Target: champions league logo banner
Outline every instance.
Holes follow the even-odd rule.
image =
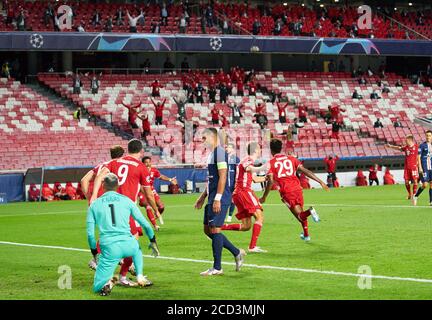
[[[178,35],[111,33],[87,33],[69,32],[65,33],[53,32],[0,32],[0,50],[61,51],[69,50],[74,51],[97,51],[116,52],[141,51],[146,52],[150,51],[163,52],[175,51],[182,52],[229,52],[246,53],[250,52],[257,53],[287,53],[337,55],[361,54],[368,55],[401,55],[432,56],[432,41],[421,40],[369,39],[319,38],[297,37],[264,37],[221,35]]]

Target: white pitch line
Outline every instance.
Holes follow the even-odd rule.
[[[401,281],[425,283],[432,283],[432,279],[411,278],[390,276],[361,274],[344,272],[310,269],[287,267],[272,266],[266,265],[244,264],[243,267],[260,269],[264,269],[295,272],[310,273],[350,277],[380,279],[397,281]],[[30,244],[0,241],[0,244],[7,245],[28,247],[63,250],[70,251],[86,252],[89,253],[89,249],[84,249],[67,247]],[[186,262],[201,263],[212,264],[214,261],[196,259],[186,258],[160,256],[155,259],[172,260]],[[226,262],[222,262],[223,265],[235,265],[235,263]],[[154,258],[152,255],[142,255],[147,258]]]
[[[0,218],[5,217],[12,217],[31,216],[50,215],[62,214],[75,213],[81,212],[85,214],[84,215],[86,214],[86,210],[75,210],[71,211],[66,211],[48,212],[33,213],[25,214],[13,214],[1,215],[0,213]]]

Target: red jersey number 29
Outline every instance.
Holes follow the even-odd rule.
[[[118,177],[120,178],[119,182],[119,186],[123,185],[125,182],[127,178],[128,174],[129,167],[126,165],[121,165],[118,170]]]
[[[287,159],[283,160],[285,161],[281,161],[275,162],[275,167],[278,171],[278,177],[281,178],[282,178],[294,175],[294,171],[293,166],[291,160]]]

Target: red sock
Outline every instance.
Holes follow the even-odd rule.
[[[406,188],[408,192],[409,196],[411,196],[411,191],[410,184],[405,184]]]
[[[224,224],[221,229],[224,230],[240,231],[240,230],[242,226],[243,225],[239,223],[237,224]]]
[[[126,276],[130,267],[131,266],[133,261],[131,257],[128,257],[123,259],[123,264],[121,266],[120,272],[121,276]]]
[[[101,251],[99,240],[98,239],[96,246],[97,244],[97,251],[100,255]]]
[[[305,221],[306,220],[307,222],[307,218],[311,215],[311,211],[309,210],[305,210],[307,211],[304,211],[299,214],[299,218],[303,221]]]
[[[305,237],[309,236],[308,229],[308,222],[309,221],[305,220],[302,222],[303,234]]]
[[[262,224],[258,222],[255,222],[254,227],[253,225],[252,237],[250,242],[249,249],[252,249],[256,247],[256,244],[262,228]]]
[[[156,227],[156,220],[152,210],[150,207],[148,207],[146,208],[147,216],[154,227],[155,225]]]
[[[419,185],[415,184],[413,186],[413,193],[411,194],[415,195],[417,191],[418,186]]]

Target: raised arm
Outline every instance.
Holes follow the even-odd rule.
[[[301,165],[298,168],[298,170],[302,172],[309,178],[317,182],[321,185],[324,190],[329,191],[329,187],[325,184],[325,182],[320,179],[311,171],[307,169]]]
[[[396,150],[401,151],[402,151],[402,147],[400,146],[393,145],[389,144],[386,144],[385,147]]]
[[[91,181],[94,177],[94,172],[95,171],[91,170],[86,173],[86,175],[80,180],[82,190],[87,199],[90,195],[88,194],[89,190],[89,186]]]
[[[178,184],[177,183],[176,177],[170,178],[169,177],[164,175],[160,175],[159,179],[165,181],[170,182],[174,184]]]
[[[96,199],[97,199],[98,192],[102,184],[102,182],[106,175],[110,172],[108,168],[104,167],[96,177],[94,183],[94,185],[92,195],[90,199],[90,203],[91,203]]]

